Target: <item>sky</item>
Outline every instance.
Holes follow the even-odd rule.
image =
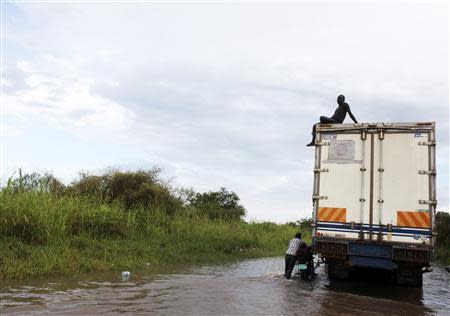
[[[163,176],[176,186],[193,188],[203,192],[224,187],[237,193],[247,211],[247,220],[285,222],[311,216],[314,150],[305,146],[310,140],[311,126],[322,115],[331,116],[335,109],[337,95],[343,94],[359,122],[396,122],[437,121],[438,210],[449,210],[449,4],[445,1],[365,1],[237,2],[98,2],[2,2],[2,29],[1,176],[3,182],[22,168],[25,172],[49,171],[69,184],[82,171],[96,172],[109,166],[126,170],[149,169],[156,165],[164,169]]]

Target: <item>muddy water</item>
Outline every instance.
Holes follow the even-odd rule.
[[[450,315],[450,274],[440,267],[435,267],[433,272],[425,275],[423,289],[411,289],[366,282],[330,282],[326,276],[323,267],[318,268],[318,277],[311,282],[294,279],[288,282],[282,277],[283,258],[271,258],[235,262],[226,264],[188,268],[175,268],[176,272],[161,271],[157,273],[141,272],[134,272],[128,280],[123,280],[118,273],[99,274],[59,279],[38,280],[0,285],[1,315],[32,315],[44,314],[57,315],[66,314],[79,315],[128,313],[133,315],[146,314],[169,315],[349,315],[357,314],[372,315]]]

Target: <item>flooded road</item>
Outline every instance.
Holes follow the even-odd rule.
[[[78,277],[5,283],[0,284],[0,315],[37,315],[44,314],[55,315],[68,314],[72,315],[111,314],[129,313],[133,315],[146,314],[169,315],[350,315],[363,313],[367,315],[450,315],[450,274],[440,267],[434,267],[434,272],[424,275],[424,289],[411,289],[388,285],[347,281],[329,282],[322,265],[317,271],[318,275],[314,281],[286,280],[282,276],[284,261],[282,257],[240,261],[228,264],[175,269],[178,271],[169,273],[163,271],[159,273],[137,272],[132,274],[128,280],[122,280],[120,273],[93,274]]]

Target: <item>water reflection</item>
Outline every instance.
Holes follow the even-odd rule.
[[[450,308],[450,275],[444,269],[436,268],[432,273],[425,275],[423,289],[402,288],[382,283],[329,281],[322,266],[318,269],[318,278],[309,282],[295,278],[290,281],[283,279],[283,258],[278,258],[249,260],[227,264],[189,268],[175,267],[176,273],[170,273],[170,266],[167,270],[151,273],[144,271],[135,271],[127,281],[121,281],[120,273],[107,273],[46,280],[37,280],[0,284],[1,305],[0,315],[17,315],[43,313],[56,315],[63,314],[95,314],[106,313],[155,314],[170,315],[174,314],[197,315],[255,315],[338,315],[359,314],[362,310],[369,315],[426,315],[430,314],[447,315]]]

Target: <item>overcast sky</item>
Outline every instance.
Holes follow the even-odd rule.
[[[396,3],[375,1],[301,2],[295,3],[153,3],[149,4],[99,3],[68,3],[64,4],[11,2],[3,4],[3,123],[2,180],[8,178],[20,167],[26,171],[47,170],[68,182],[76,177],[80,170],[97,170],[107,167],[130,169],[162,167],[166,178],[174,178],[173,185],[191,187],[199,191],[216,190],[223,186],[239,194],[251,220],[268,220],[281,222],[311,215],[312,172],[314,151],[304,145],[310,141],[310,127],[322,115],[330,116],[335,111],[337,94],[344,94],[357,119],[363,122],[436,121],[438,132],[438,188],[439,208],[447,211],[449,204],[449,97],[449,10],[447,1],[401,1]]]

